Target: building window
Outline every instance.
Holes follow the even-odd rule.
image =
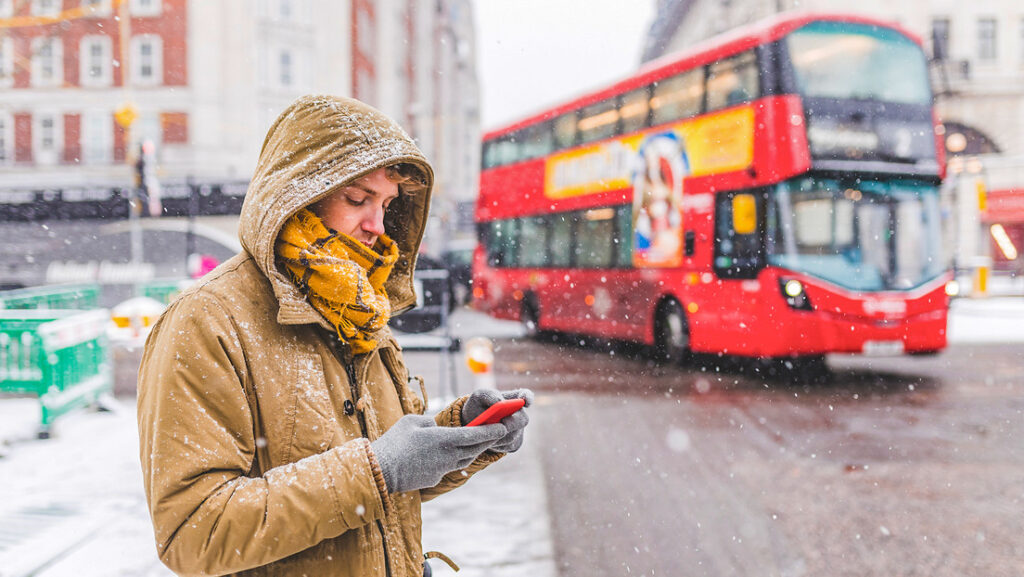
[[[82,86],[98,87],[109,86],[112,82],[112,44],[109,36],[86,36],[81,40],[80,57],[80,82]]]
[[[110,0],[81,0],[81,6],[88,16],[104,17],[109,15],[111,7]]]
[[[104,111],[85,111],[82,116],[81,144],[82,156],[84,164],[108,164],[112,162],[113,156],[113,136],[114,126],[111,113]]]
[[[14,121],[10,114],[0,110],[0,165],[8,165],[12,163],[14,159]]]
[[[35,16],[46,16],[53,17],[59,15],[61,10],[61,0],[32,0],[32,14]]]
[[[8,36],[4,36],[0,38],[0,87],[11,87],[13,83],[14,70],[13,65],[13,44],[12,39]]]
[[[160,16],[162,9],[162,4],[161,0],[131,0],[129,7],[132,15],[137,16]]]
[[[56,164],[58,159],[61,146],[61,127],[58,121],[58,115],[49,113],[35,114],[35,124],[33,128],[34,144],[34,157],[38,164]]]
[[[932,20],[932,55],[935,60],[945,60],[949,59],[950,39],[950,20],[947,18],[937,18]]]
[[[285,21],[290,21],[293,17],[293,4],[291,0],[279,0],[279,16],[280,20]]]
[[[132,60],[131,64],[133,75],[133,80],[136,84],[145,86],[160,85],[163,80],[163,73],[162,66],[163,62],[162,43],[161,37],[156,35],[140,35],[132,38]]]
[[[47,87],[58,86],[62,81],[63,72],[61,66],[63,60],[61,39],[56,37],[40,37],[32,40],[32,86]]]
[[[993,18],[980,18],[978,21],[978,59],[991,61],[997,59],[997,21]]]
[[[294,80],[293,61],[293,57],[290,51],[286,50],[282,50],[279,55],[279,79],[281,87],[292,87]]]

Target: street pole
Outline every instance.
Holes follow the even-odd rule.
[[[120,60],[119,66],[121,74],[122,89],[125,103],[122,108],[125,112],[122,118],[119,114],[118,120],[124,130],[125,161],[132,171],[136,162],[135,152],[132,140],[132,128],[135,118],[134,108],[130,104],[131,100],[130,87],[129,47],[131,35],[129,4],[128,0],[121,0],[117,6],[119,24]],[[141,225],[139,220],[142,208],[140,194],[140,188],[145,185],[142,181],[131,187],[129,193],[129,217],[131,262],[137,270],[144,258]]]
[[[186,183],[189,191],[188,214],[186,240],[185,269],[186,274],[190,275],[189,266],[189,260],[196,251],[195,246],[195,233],[194,235],[195,220],[198,213],[199,195],[198,187],[194,183],[191,175],[186,178]]]

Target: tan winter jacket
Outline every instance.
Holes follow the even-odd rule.
[[[499,457],[487,452],[463,473],[454,471],[433,489],[388,495],[370,444],[405,414],[424,412],[423,400],[410,388],[400,349],[387,329],[379,332],[377,350],[354,358],[333,336],[333,329],[275,266],[274,240],[288,217],[348,182],[396,162],[414,163],[432,181],[430,166],[403,130],[376,110],[349,98],[303,97],[286,110],[269,131],[241,213],[240,236],[244,251],[217,268],[174,302],[157,323],[148,339],[139,376],[138,412],[141,462],[159,556],[175,572],[186,575],[349,576],[421,576],[422,570],[420,503],[463,484],[471,475]],[[384,224],[402,252],[387,285],[394,311],[409,309],[415,301],[411,275],[427,216],[429,189],[393,201]],[[459,424],[462,398],[435,418],[440,426]]]

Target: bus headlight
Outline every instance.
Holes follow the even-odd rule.
[[[960,286],[958,281],[954,280],[949,280],[945,285],[945,293],[950,297],[955,297],[959,296],[960,292]]]
[[[784,298],[790,307],[796,310],[813,310],[810,302],[805,292],[803,284],[799,280],[780,278],[780,288]]]

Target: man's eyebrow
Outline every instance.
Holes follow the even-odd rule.
[[[351,183],[349,187],[358,189],[370,195],[375,197],[380,196],[380,193],[364,185],[357,183]],[[392,198],[396,198],[400,195],[396,193],[397,194],[392,195],[388,195]]]

